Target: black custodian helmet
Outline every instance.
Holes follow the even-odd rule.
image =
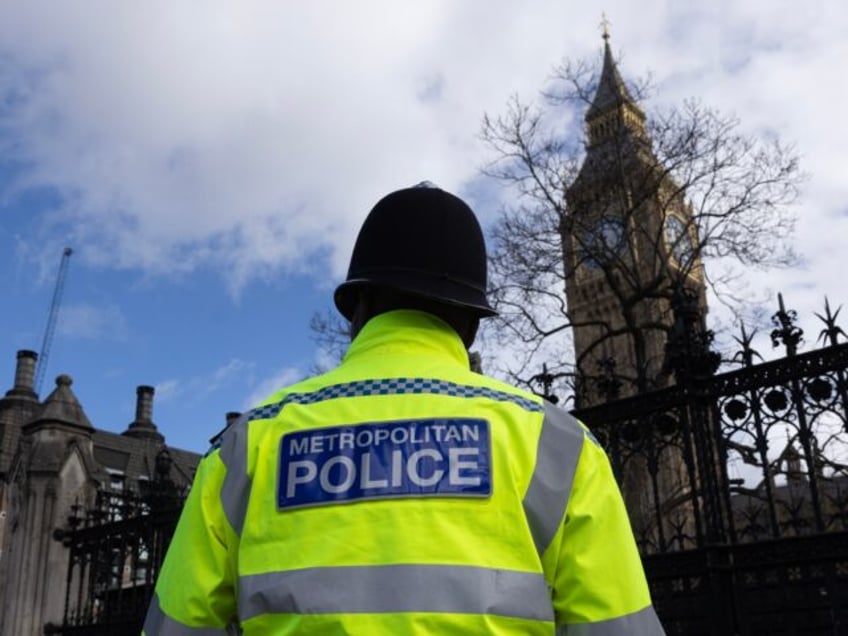
[[[346,319],[351,320],[356,306],[358,289],[367,286],[378,286],[466,308],[481,318],[497,315],[486,299],[487,261],[484,237],[478,221],[470,207],[456,196],[425,182],[417,186],[396,191],[385,196],[373,207],[360,230],[353,251],[346,281],[337,287],[334,296],[335,306]]]

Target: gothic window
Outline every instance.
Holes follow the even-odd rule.
[[[123,471],[112,469],[107,467],[106,470],[109,477],[109,489],[114,492],[120,492],[124,490],[125,484],[125,476]]]

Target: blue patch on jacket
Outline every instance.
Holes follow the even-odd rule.
[[[354,502],[373,499],[434,496],[447,497],[488,497],[492,493],[490,426],[486,420],[458,418],[410,420],[332,427],[289,433],[281,439],[277,499],[278,509],[285,510],[307,506]]]

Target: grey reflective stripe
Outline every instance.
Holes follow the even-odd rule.
[[[226,636],[229,632],[224,628],[194,627],[187,626],[167,616],[161,609],[157,595],[154,594],[144,622],[143,631],[144,636]]]
[[[545,401],[543,422],[538,445],[536,462],[529,486],[523,501],[523,505],[535,546],[540,558],[551,543],[564,517],[584,439],[584,430],[577,421],[565,411]]]
[[[497,615],[537,621],[553,622],[554,616],[547,584],[541,573],[449,565],[394,565],[323,567],[261,574],[242,577],[239,581],[239,614],[242,622],[259,615],[281,613],[303,614],[362,613],[405,613],[410,612]]]
[[[247,433],[248,417],[244,414],[225,431],[221,444],[220,457],[226,468],[226,473],[220,495],[223,510],[230,524],[239,537],[242,533],[251,487],[251,481],[247,473]]]
[[[564,625],[557,628],[557,636],[664,636],[665,632],[652,606],[648,606],[643,610],[617,618],[598,622]]]

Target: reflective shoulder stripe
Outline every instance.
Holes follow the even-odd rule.
[[[242,623],[256,616],[278,613],[308,614],[361,613],[445,613],[497,615],[552,623],[555,619],[545,578],[538,573],[468,566],[419,564],[323,567],[260,574],[242,577],[239,581],[239,612]]]
[[[241,535],[245,519],[251,486],[251,481],[247,473],[247,440],[249,419],[247,415],[243,415],[226,430],[221,441],[220,457],[226,468],[226,473],[220,495],[223,510],[227,519],[237,536]]]
[[[572,624],[557,627],[557,636],[629,636],[633,635],[644,636],[664,636],[665,632],[652,606],[648,606],[642,610],[620,617],[608,620],[590,623]]]
[[[538,445],[536,462],[529,486],[523,501],[523,505],[537,552],[541,558],[553,539],[564,517],[585,437],[583,428],[569,413],[545,401],[543,422]]]
[[[281,401],[254,408],[245,414],[248,420],[273,418],[277,416],[286,404],[311,404],[331,399],[377,395],[433,394],[467,398],[482,397],[497,401],[513,403],[523,409],[534,412],[540,412],[542,408],[541,404],[523,396],[485,387],[459,384],[434,378],[387,378],[360,380],[327,386],[311,392],[286,394]]]
[[[157,595],[154,593],[146,616],[142,632],[143,636],[226,636],[230,632],[225,628],[191,627],[183,624],[166,615],[161,609]]]

